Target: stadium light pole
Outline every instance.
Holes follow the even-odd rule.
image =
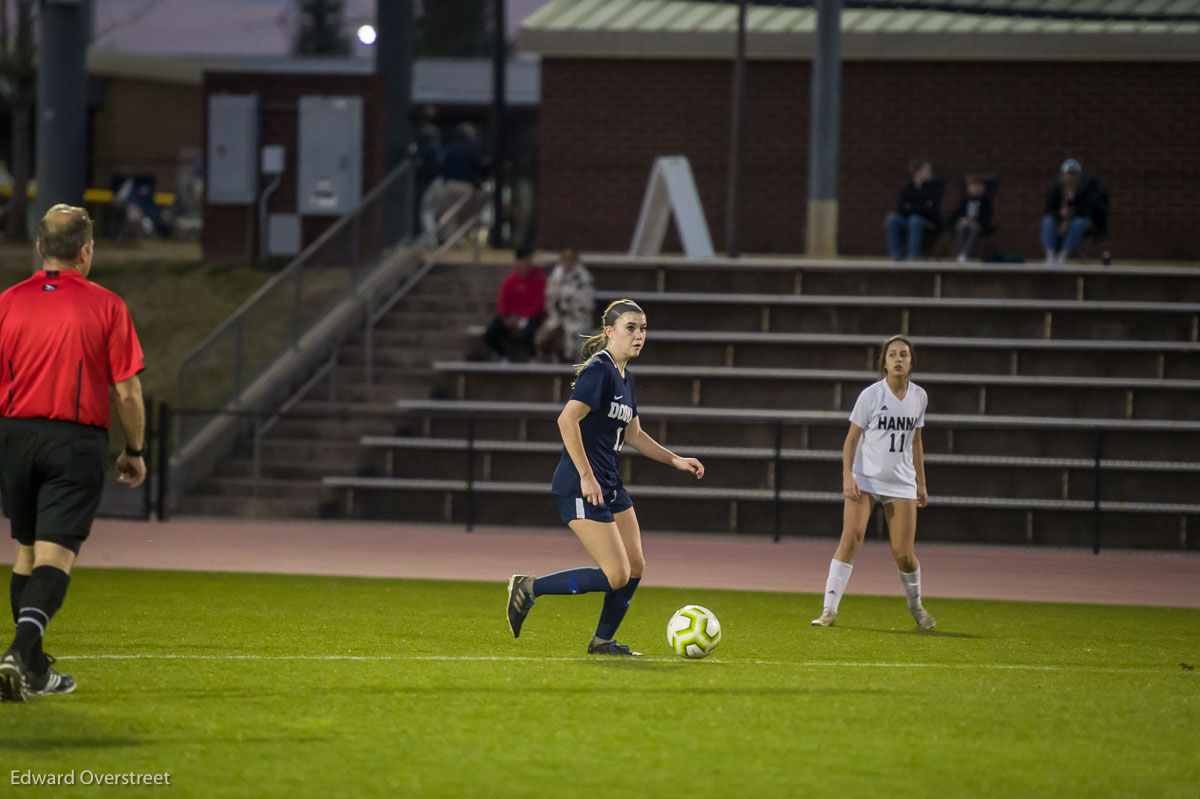
[[[493,87],[490,146],[491,160],[491,174],[493,182],[493,223],[489,238],[492,247],[499,248],[503,243],[503,191],[505,136],[507,40],[506,35],[506,0],[493,0]]]
[[[40,219],[51,206],[58,203],[81,205],[86,185],[86,159],[88,148],[86,119],[87,81],[85,58],[89,38],[90,0],[43,0],[40,11],[40,52],[54,56],[40,58],[36,82],[37,109],[35,138],[38,191],[34,206],[36,219]]]
[[[817,18],[812,65],[812,77],[810,95],[810,140],[806,254],[811,257],[831,257],[837,255],[838,197],[838,160],[841,70],[840,45],[841,0],[816,0]]]
[[[739,216],[741,184],[741,157],[744,108],[746,56],[746,21],[748,0],[738,0],[738,16],[735,58],[733,62],[729,169],[726,202],[726,251],[729,258],[740,257],[740,221]]]
[[[375,72],[383,79],[386,98],[385,125],[385,172],[389,173],[408,156],[413,137],[410,115],[414,40],[413,0],[376,0]],[[388,243],[393,244],[408,238],[412,231],[414,220],[412,189],[413,180],[411,174],[388,198],[387,203],[391,210],[387,217],[393,222],[387,226],[386,234]]]

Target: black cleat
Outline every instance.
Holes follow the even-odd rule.
[[[593,638],[589,644],[587,650],[588,654],[627,656],[642,656],[642,653],[634,651],[627,645],[620,644],[614,640],[604,641]]]
[[[23,702],[28,699],[28,679],[20,655],[16,653],[9,653],[0,658],[0,701]]]
[[[53,656],[46,655],[47,663],[46,671],[41,675],[29,674],[28,679],[28,693],[32,695],[42,695],[65,694],[73,692],[77,686],[72,676],[58,673],[52,667],[56,661]]]
[[[531,575],[513,575],[508,582],[507,620],[515,639],[519,637],[522,626],[529,612],[534,604],[533,588],[535,577]]]

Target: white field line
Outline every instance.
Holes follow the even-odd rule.
[[[561,657],[414,655],[269,655],[247,654],[212,655],[206,654],[140,653],[136,654],[87,654],[58,656],[57,660],[165,660],[206,661],[213,660],[274,661],[449,662],[603,662],[595,656]],[[796,661],[749,659],[745,660],[723,660],[714,658],[694,662],[727,665],[752,665],[809,669],[838,668],[905,669],[947,669],[965,671],[979,670],[1112,673],[1117,674],[1166,674],[1176,665],[1157,667],[1115,667],[1078,665],[923,663],[828,661]],[[637,657],[630,662],[674,663],[685,662],[683,658]]]

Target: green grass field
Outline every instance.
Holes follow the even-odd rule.
[[[3,795],[20,796],[175,796],[510,797],[578,796],[725,797],[1196,797],[1200,788],[1200,673],[1180,665],[1200,665],[1200,611],[930,599],[927,604],[940,621],[936,631],[916,632],[900,598],[846,597],[837,629],[809,628],[818,601],[813,596],[697,590],[641,589],[619,637],[647,653],[643,660],[617,660],[581,655],[599,612],[600,596],[540,598],[519,641],[512,639],[503,620],[504,580],[492,584],[79,569],[46,647],[80,683],[75,694],[0,706]],[[708,661],[685,661],[669,652],[665,624],[673,610],[691,601],[709,606],[724,623],[724,642]],[[11,773],[84,771],[103,773],[170,772],[172,787],[11,787]]]

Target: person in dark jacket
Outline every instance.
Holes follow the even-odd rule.
[[[925,235],[941,228],[940,206],[943,184],[933,178],[932,164],[925,158],[917,158],[910,162],[909,169],[912,179],[899,193],[896,210],[885,217],[888,255],[892,260],[899,260],[902,256],[907,242],[907,255],[910,260],[920,256]]]
[[[456,129],[456,140],[446,147],[443,153],[441,168],[441,174],[448,183],[457,182],[467,184],[472,188],[479,188],[483,180],[483,169],[482,154],[479,143],[479,134],[476,128],[469,123],[461,123]]]
[[[480,136],[474,125],[464,122],[457,126],[454,141],[444,149],[441,164],[442,192],[436,214],[439,219],[450,209],[480,188],[485,177],[482,153],[479,142]],[[470,217],[470,209],[458,211],[454,219],[455,230]]]
[[[1083,174],[1080,162],[1074,159],[1067,159],[1061,166],[1058,175],[1046,185],[1044,211],[1041,223],[1041,237],[1047,265],[1064,263],[1066,257],[1074,255],[1084,235],[1094,228],[1099,229],[1107,215],[1106,193],[1097,177]]]
[[[951,216],[951,227],[955,231],[957,259],[960,264],[969,262],[974,244],[981,233],[990,229],[993,215],[993,201],[987,194],[985,181],[979,175],[968,175],[965,182],[965,192],[957,208]]]
[[[429,246],[435,246],[439,243],[436,230],[438,210],[444,203],[444,181],[441,175],[443,156],[443,151],[440,130],[431,122],[426,122],[421,126],[418,136],[416,152],[416,196],[420,197],[419,220],[423,236]]]

